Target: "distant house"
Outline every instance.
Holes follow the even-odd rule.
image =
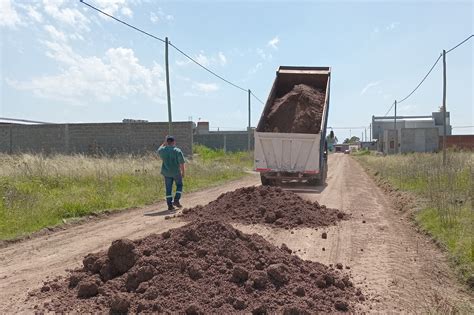
[[[444,123],[446,123],[447,135],[451,135],[450,115],[448,111],[446,114],[446,122],[443,122],[443,112],[433,112],[431,116],[396,116],[372,117],[372,137],[377,140],[377,150],[386,154],[417,152],[436,152],[439,148],[439,142],[438,137],[443,134],[444,128]]]

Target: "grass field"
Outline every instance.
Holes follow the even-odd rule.
[[[38,230],[63,223],[63,219],[77,218],[106,210],[117,209],[146,205],[164,199],[164,182],[160,174],[161,160],[154,154],[141,157],[126,156],[110,157],[88,157],[80,155],[70,156],[59,155],[50,157],[24,154],[14,156],[0,155],[0,239],[5,240],[27,235]],[[251,166],[250,154],[242,152],[226,154],[222,151],[216,151],[200,146],[196,146],[194,159],[188,162],[184,189],[185,193],[242,177]]]
[[[474,216],[473,207],[474,185],[474,154],[465,152],[448,152],[447,157],[447,164],[443,166],[441,154],[409,154],[405,155],[381,156],[364,155],[356,157],[362,164],[377,172],[394,186],[402,190],[414,192],[427,201],[425,207],[415,215],[415,219],[421,227],[427,231],[447,249],[452,257],[456,267],[463,279],[471,284],[474,280]]]

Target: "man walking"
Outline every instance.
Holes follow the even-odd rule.
[[[166,194],[166,198],[169,211],[175,210],[175,206],[181,208],[182,206],[179,201],[182,195],[183,181],[185,173],[185,160],[182,152],[176,145],[175,138],[172,136],[167,136],[165,142],[161,145],[157,151],[162,160],[162,164],[161,173],[164,177],[165,181]],[[173,182],[176,182],[176,191],[174,199],[172,194]]]

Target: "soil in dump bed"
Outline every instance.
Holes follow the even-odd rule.
[[[348,215],[336,209],[331,209],[317,203],[304,200],[296,194],[290,191],[284,191],[280,187],[260,186],[252,186],[238,189],[234,191],[222,194],[215,200],[204,206],[197,206],[193,208],[183,210],[182,218],[186,220],[212,220],[216,219],[226,222],[238,222],[246,224],[263,224],[275,226],[283,228],[308,227],[313,227],[327,226],[336,224],[339,220],[346,219]]]
[[[321,89],[317,89],[304,84],[298,84],[289,92],[282,97],[275,100],[266,116],[262,132],[298,133],[307,133],[316,134],[320,132],[323,110],[325,99],[325,91]]]
[[[83,268],[75,270],[67,278],[46,282],[42,288],[33,293],[41,302],[35,309],[60,312],[75,311],[80,313],[89,312],[133,313],[138,312],[176,312],[189,314],[241,312],[259,314],[277,312],[287,314],[306,314],[318,312],[354,311],[358,302],[365,299],[360,290],[355,288],[349,278],[343,271],[330,268],[317,262],[305,261],[292,254],[284,244],[279,248],[271,244],[258,235],[246,235],[221,221],[195,222],[159,235],[153,234],[135,242],[125,239],[114,241],[108,250],[88,255],[83,260]]]

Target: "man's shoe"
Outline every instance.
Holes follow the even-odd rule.
[[[173,206],[175,206],[179,208],[182,208],[183,207],[180,203],[179,201],[174,201],[173,204]]]
[[[172,211],[176,210],[174,206],[172,205],[168,205],[168,211]]]

